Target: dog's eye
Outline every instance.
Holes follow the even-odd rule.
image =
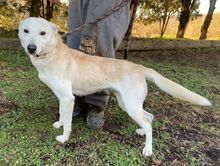
[[[44,36],[45,34],[46,36],[46,32],[44,31],[43,31],[39,33],[41,34],[40,35]]]
[[[24,29],[25,34],[26,33],[28,33],[30,32],[26,29]]]

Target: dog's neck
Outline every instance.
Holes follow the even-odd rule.
[[[58,34],[56,34],[56,43],[54,48],[47,52],[39,55],[40,56],[30,56],[30,58],[32,62],[32,64],[36,67],[39,72],[42,71],[46,70],[50,63],[54,63],[52,62],[59,57],[64,56],[65,56],[65,51],[62,50],[66,50],[69,49],[67,45],[65,44],[64,43],[60,35]]]
[[[57,41],[56,44],[56,49],[60,49],[64,47],[67,47],[64,43],[62,38],[60,34],[57,33],[56,35],[55,33]]]

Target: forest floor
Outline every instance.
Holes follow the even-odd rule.
[[[114,95],[112,95],[105,114],[106,122],[102,131],[94,131],[87,128],[83,118],[73,120],[73,130],[69,141],[64,144],[60,144],[55,140],[55,136],[61,133],[62,129],[54,129],[51,124],[58,119],[58,101],[54,95],[37,77],[36,69],[32,66],[28,57],[21,51],[0,50],[0,165],[126,165],[171,165],[175,166],[190,165],[220,165],[220,49],[188,49],[176,51],[156,51],[136,52],[130,53],[128,60],[153,68],[168,78],[177,82],[193,91],[198,93],[206,97],[212,101],[213,107],[206,107],[196,106],[173,98],[167,95],[149,82],[149,93],[144,104],[144,109],[155,116],[153,123],[153,156],[144,158],[141,154],[145,138],[134,133],[138,127],[125,112],[121,111],[118,106]],[[122,58],[121,54],[117,53],[117,58]]]

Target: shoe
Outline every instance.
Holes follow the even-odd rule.
[[[104,110],[102,110],[98,107],[93,105],[88,105],[87,112],[88,110],[88,114],[86,120],[88,129],[89,128],[95,130],[99,130],[103,128],[105,120],[104,117]]]

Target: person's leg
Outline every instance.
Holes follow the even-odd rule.
[[[91,95],[85,96],[85,103],[89,104],[88,111],[87,122],[87,126],[92,129],[101,129],[103,126],[105,121],[104,116],[104,112],[109,99],[109,92],[107,91],[102,91]],[[113,41],[109,41],[112,39],[112,35],[110,34],[107,35],[110,37],[105,38],[105,40],[102,46],[103,47],[97,47],[98,45],[96,44],[96,50],[92,49],[90,47],[86,47],[89,48],[86,50],[92,50],[91,54],[94,53],[100,56],[105,56],[113,58],[115,57],[115,53],[113,43]],[[100,39],[103,35],[98,32],[97,33],[97,39],[95,39],[95,41]],[[106,48],[106,43],[108,43],[108,45]],[[107,51],[110,53],[108,54],[107,55]],[[106,50],[107,50],[105,53],[104,55],[104,52]]]
[[[82,17],[81,13],[82,5],[82,0],[70,0],[69,3],[69,7],[68,24],[68,31],[70,31],[74,29],[75,28],[79,27],[82,23]],[[67,36],[67,44],[70,48],[77,49],[78,51],[80,43],[81,39],[81,31],[76,31],[78,32],[73,32],[73,33]]]
[[[84,28],[81,33],[79,32],[74,33],[67,37],[67,42],[68,46],[75,49],[80,49],[80,50],[89,54],[94,54],[96,53],[102,56],[113,58],[115,57],[115,51],[120,43],[122,39],[127,28],[127,23],[129,19],[129,4],[107,18],[99,22],[96,26],[92,25]],[[101,2],[98,0],[71,0],[69,6],[69,30],[73,29],[79,26],[83,23],[92,21],[105,14],[106,10],[110,9],[118,3],[121,3],[117,0],[113,1],[104,0]],[[89,107],[89,112],[87,122],[88,127],[95,129],[98,129],[102,127],[104,123],[104,112],[109,97],[108,92],[104,91],[105,92],[98,93],[91,95],[85,97],[85,102],[91,105]]]
[[[69,6],[68,25],[68,31],[70,31],[82,25],[83,21],[83,15],[82,10],[83,4],[83,0],[70,0],[69,2]],[[79,116],[86,116],[87,105],[84,102],[84,97],[80,97],[76,96],[75,98],[75,102],[73,116],[75,118]],[[79,48],[81,40],[81,31],[77,31],[67,36],[67,45],[71,48],[78,50],[79,50]]]
[[[102,91],[91,95],[85,96],[85,103],[89,104],[88,109],[87,122],[87,126],[90,128],[95,130],[100,129],[103,127],[105,121],[104,114],[109,97],[109,95],[108,91]]]
[[[108,96],[109,96],[107,92],[102,92],[100,93],[96,93],[92,95],[85,96],[85,98],[84,103],[88,106],[87,109],[88,114],[87,117],[87,126],[92,129],[99,129],[103,127],[104,123],[104,112],[107,100],[108,100]],[[79,49],[84,52],[90,55],[94,55],[96,52],[97,45],[96,40],[97,36],[95,35],[97,34],[96,29],[96,25],[89,25],[83,29],[81,35],[81,39]],[[94,4],[94,0],[83,0],[82,13],[82,17],[83,23],[93,21],[87,19],[91,17],[91,14],[95,11],[91,11],[91,6],[95,5]],[[91,19],[95,19],[97,18],[93,18]]]
[[[129,22],[129,5],[125,6],[115,13],[101,21],[96,24],[96,32],[95,36],[94,33],[90,39],[90,43],[94,46],[92,47],[96,46],[96,48],[87,47],[88,49],[86,50],[92,50],[91,52],[87,52],[87,53],[94,54],[94,50],[95,48],[95,54],[99,55],[104,57],[115,58],[115,52],[122,40],[127,29]],[[86,96],[85,98],[85,102],[89,104],[90,104],[88,112],[87,122],[87,126],[90,128],[95,129],[99,129],[103,127],[104,123],[104,113],[107,103],[108,103],[109,95],[108,91],[101,91],[101,92]],[[96,13],[93,12],[105,9],[107,10],[111,9],[112,1],[111,2],[106,0],[106,1],[101,3],[97,0],[93,0],[91,6],[88,10],[93,13],[92,16],[96,15],[96,17],[99,17],[102,12]],[[85,30],[86,33],[81,33],[83,34],[87,34],[81,39],[86,38],[86,37],[89,33]],[[81,44],[82,45],[88,45],[88,40],[85,40],[87,44],[83,44],[83,40],[82,39]],[[95,7],[100,6],[100,10]],[[106,6],[102,8],[102,5],[106,5]],[[89,21],[93,18],[88,18]],[[93,10],[94,8],[98,9],[97,10]],[[115,1],[115,4],[119,3]],[[92,44],[92,43],[96,43],[97,44]],[[96,4],[100,4],[100,5],[96,5]]]

